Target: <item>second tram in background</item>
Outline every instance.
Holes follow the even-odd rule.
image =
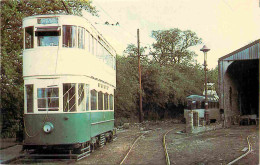
[[[193,112],[197,112],[200,119],[199,118],[200,123],[197,124],[202,125],[202,121],[204,120],[205,110],[205,90],[203,93],[203,96],[195,95],[191,95],[187,97],[186,98],[186,107],[184,110],[184,117],[187,122],[188,114],[188,112],[192,110]],[[211,123],[215,123],[217,121],[219,122],[221,119],[221,113],[219,109],[219,98],[216,92],[214,87],[214,83],[207,83],[207,88],[208,104],[209,118]]]
[[[25,150],[61,149],[66,150],[70,153],[81,153],[83,157],[97,146],[102,146],[114,136],[114,91],[116,87],[116,52],[100,33],[83,17],[68,15],[40,15],[38,16],[33,16],[23,19],[24,37],[23,66],[25,108],[24,117],[24,121],[25,133],[23,146]]]

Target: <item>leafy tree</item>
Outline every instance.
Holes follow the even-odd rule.
[[[57,14],[61,13],[65,14],[67,9],[70,14],[81,15],[83,10],[87,10],[94,15],[97,15],[97,11],[90,1],[78,0],[72,1],[50,0],[19,0],[15,1],[7,0],[5,1],[1,1],[1,69],[1,125],[2,129],[1,134],[3,136],[13,136],[13,132],[17,131],[18,128],[22,120],[23,108],[23,88],[22,65],[23,34],[22,27],[22,19],[28,16],[46,14]]]
[[[115,115],[116,119],[118,119],[122,117],[125,118],[133,118],[139,114],[137,109],[138,109],[139,88],[138,75],[138,70],[137,59],[138,58],[117,56],[117,79],[116,77],[117,87],[115,93],[115,110],[116,108]]]
[[[189,31],[191,30],[182,31],[177,28],[173,28],[175,29],[165,30],[152,31],[152,37],[155,38],[156,42],[152,45],[154,50],[151,51],[151,54],[153,54],[153,59],[161,65],[174,64],[178,63],[179,64],[185,62],[191,61],[196,55],[194,52],[188,50],[189,47],[196,45],[202,42],[200,37],[199,39],[195,32]]]

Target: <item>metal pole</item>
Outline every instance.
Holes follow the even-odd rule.
[[[138,63],[139,79],[139,86],[140,90],[139,95],[140,93],[139,97],[140,95],[140,104],[139,102],[140,106],[139,104],[140,110],[139,118],[140,117],[139,119],[141,124],[143,122],[143,118],[142,103],[142,95],[141,91],[142,93],[141,78],[141,73],[140,58],[140,48],[139,33],[139,29],[137,29],[137,41],[138,51],[137,49],[138,53]]]
[[[205,116],[206,124],[209,124],[209,119],[208,104],[207,89],[207,52],[204,52],[204,64],[205,78]]]

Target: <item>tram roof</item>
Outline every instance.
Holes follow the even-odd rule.
[[[109,43],[109,47],[111,47],[115,53],[116,55],[116,51],[115,49],[107,40],[96,28],[88,19],[82,16],[75,15],[61,14],[46,14],[42,15],[34,15],[23,18],[23,22],[24,21],[27,19],[39,18],[54,17],[79,17],[86,20],[95,30],[102,38],[108,45]]]
[[[205,100],[205,96],[195,95],[191,95],[185,98],[189,99],[187,100],[192,100],[201,101]]]

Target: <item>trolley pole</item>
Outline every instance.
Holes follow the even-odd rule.
[[[139,109],[140,107],[139,120],[141,124],[143,122],[143,118],[142,103],[142,92],[141,77],[141,73],[140,58],[140,46],[139,33],[139,29],[137,29],[137,44],[138,50],[137,48],[138,58],[138,69],[139,73],[138,71],[139,75],[139,86],[140,90],[139,95],[140,93],[139,97],[140,95],[140,102]]]
[[[205,112],[204,117],[207,125],[208,123],[209,125],[209,117],[208,104],[207,89],[207,53],[210,49],[206,47],[208,46],[204,45],[203,48],[202,48],[199,50],[204,52],[204,63],[205,79]]]

